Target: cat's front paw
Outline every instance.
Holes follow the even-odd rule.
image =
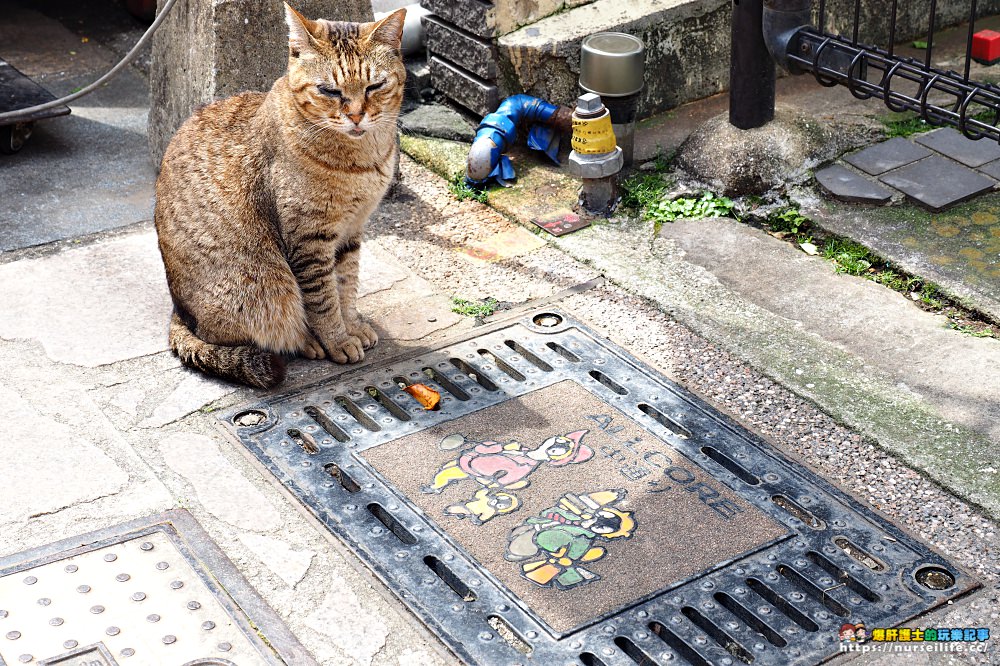
[[[308,359],[314,360],[323,359],[326,355],[322,346],[318,340],[314,337],[310,336],[300,350],[301,355]]]
[[[375,346],[379,339],[377,334],[371,325],[363,321],[358,321],[349,328],[350,335],[358,338],[362,343],[364,349],[366,350]]]
[[[325,345],[327,353],[331,361],[341,364],[356,363],[362,360],[365,356],[362,341],[357,337],[349,334],[348,336]]]

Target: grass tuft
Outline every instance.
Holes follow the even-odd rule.
[[[465,316],[482,318],[490,316],[497,310],[499,303],[495,298],[488,298],[479,302],[475,302],[465,299],[453,296],[452,301],[453,303],[452,312]]]
[[[448,188],[459,201],[473,200],[482,203],[487,203],[487,194],[484,188],[473,186],[466,182],[464,172],[456,172],[449,181]]]

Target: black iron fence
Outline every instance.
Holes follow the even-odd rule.
[[[795,74],[811,73],[823,86],[843,85],[858,99],[880,98],[891,111],[915,111],[929,124],[954,126],[971,139],[987,137],[1000,142],[1000,86],[972,78],[973,37],[983,16],[1000,11],[996,0],[965,0],[965,4],[951,0],[883,0],[876,2],[857,0],[755,0],[734,0],[733,48],[734,56],[732,94],[743,103],[735,115],[731,105],[731,119],[739,127],[758,126],[767,121],[766,102],[769,93],[755,85],[748,95],[735,81],[735,75],[746,67],[738,68],[735,60],[750,51],[757,55],[766,47],[776,62]],[[966,23],[965,56],[948,62],[958,67],[943,66],[935,58],[936,39],[942,27]],[[921,56],[898,52],[897,42],[916,38],[924,42]],[[760,39],[751,33],[756,21],[763,31]]]

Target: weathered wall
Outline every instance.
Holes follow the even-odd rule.
[[[282,3],[278,0],[182,0],[177,4],[154,37],[152,63],[150,74],[151,104],[149,119],[149,139],[152,158],[158,165],[172,135],[196,106],[246,90],[266,90],[285,71],[287,60],[287,31]],[[370,0],[294,0],[293,5],[307,17],[369,22],[373,17]]]
[[[619,0],[600,0],[592,4],[553,16],[500,38],[499,46],[503,93],[508,94],[522,91],[557,103],[571,104],[579,94],[578,85],[581,41],[585,36],[602,31],[619,31],[632,34],[642,39],[646,47],[645,88],[639,102],[639,116],[645,117],[688,101],[717,93],[727,85],[729,70],[729,18],[731,9],[730,0],[632,0],[626,4]]]
[[[887,46],[890,34],[891,0],[862,0],[859,24],[859,40],[864,43],[882,46]],[[916,39],[926,39],[929,20],[930,0],[900,0],[897,5],[896,41],[900,42]],[[851,36],[854,22],[855,0],[827,0],[825,13],[826,19],[825,32]],[[935,22],[938,27],[954,26],[968,19],[972,0],[938,0]],[[977,7],[978,16],[994,15],[1000,12],[1000,0],[979,0]],[[818,25],[818,16],[814,24]]]

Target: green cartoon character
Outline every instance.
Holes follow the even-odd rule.
[[[522,576],[540,586],[565,590],[600,579],[599,575],[581,565],[604,558],[606,549],[594,543],[630,537],[636,528],[636,522],[631,513],[612,506],[626,496],[626,490],[620,489],[578,495],[566,493],[555,506],[544,510],[511,531],[505,556],[508,561],[521,562]]]

